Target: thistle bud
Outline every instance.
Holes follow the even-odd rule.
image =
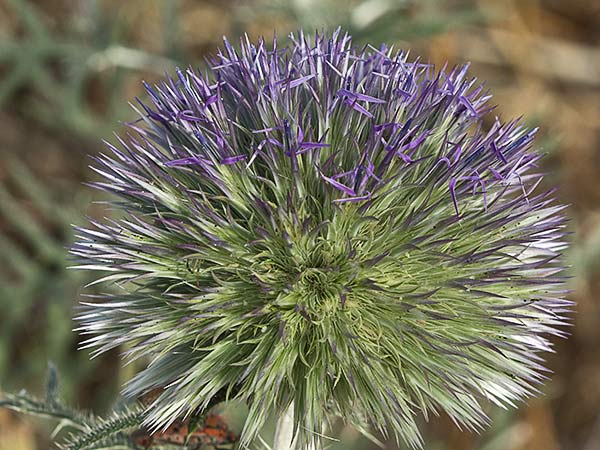
[[[560,334],[570,303],[565,301],[560,253],[564,246],[564,219],[550,192],[537,188],[542,179],[533,142],[535,132],[518,121],[503,122],[490,116],[489,94],[461,67],[441,71],[385,47],[356,49],[340,30],[330,35],[294,35],[286,48],[243,39],[237,50],[227,42],[205,72],[189,69],[154,85],[146,85],[147,100],[139,103],[139,119],[107,154],[98,157],[94,169],[102,178],[96,186],[115,195],[120,217],[79,230],[79,242],[72,248],[82,268],[106,272],[97,282],[113,284],[110,293],[85,305],[79,319],[89,347],[100,353],[121,345],[127,359],[146,358],[149,363],[126,387],[126,394],[139,395],[160,388],[162,393],[147,408],[146,426],[160,428],[183,416],[204,411],[219,394],[245,401],[249,409],[241,443],[249,443],[270,415],[283,413],[293,403],[297,447],[319,443],[328,418],[335,416],[359,427],[371,426],[417,448],[423,444],[414,418],[444,411],[459,425],[476,430],[488,422],[480,402],[488,400],[503,407],[534,393],[545,376],[539,353],[551,350],[548,336]]]

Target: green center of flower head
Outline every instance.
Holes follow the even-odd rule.
[[[313,315],[317,318],[322,315],[329,315],[336,312],[344,306],[340,300],[341,295],[347,278],[341,265],[328,254],[316,251],[316,256],[319,261],[308,261],[306,265],[300,265],[298,268],[299,271],[292,283],[292,288],[293,296],[297,297],[297,303],[302,312],[306,312],[312,319]]]
[[[283,319],[288,321],[319,322],[320,318],[332,316],[346,307],[345,294],[351,282],[351,266],[348,256],[348,250],[335,242],[320,238],[318,240],[306,239],[291,240],[278,252],[274,252],[268,260],[255,267],[256,279],[269,280],[267,284],[271,290],[272,300],[270,308],[272,312],[281,314]],[[275,254],[280,256],[274,260],[272,259]]]
[[[334,284],[337,280],[331,269],[325,268],[324,269],[311,267],[305,269],[299,274],[297,283],[296,284],[299,291],[306,294],[307,299],[314,298],[318,301],[325,301],[340,289]]]

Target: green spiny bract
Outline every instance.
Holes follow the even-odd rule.
[[[539,353],[551,349],[546,336],[557,333],[570,304],[564,298],[560,260],[565,224],[551,192],[539,191],[538,154],[531,149],[534,133],[517,122],[483,121],[490,114],[489,96],[461,67],[436,73],[432,67],[384,47],[355,50],[348,36],[337,32],[330,36],[293,36],[289,47],[268,50],[262,40],[255,46],[245,39],[237,51],[227,43],[205,73],[189,69],[155,86],[146,85],[149,103],[140,102],[140,117],[117,147],[109,144],[112,155],[98,156],[96,170],[104,179],[95,185],[119,197],[113,204],[124,213],[121,219],[80,230],[80,241],[72,248],[84,268],[109,272],[97,281],[115,283],[113,293],[86,304],[78,320],[96,354],[123,345],[128,359],[146,357],[151,362],[127,385],[126,392],[134,396],[161,387],[163,393],[146,409],[146,426],[162,428],[180,416],[203,411],[217,394],[247,401],[249,412],[241,443],[249,443],[271,413],[280,413],[293,403],[298,447],[319,442],[328,418],[336,415],[360,427],[369,424],[416,447],[422,444],[414,417],[444,411],[460,425],[477,430],[488,421],[480,405],[482,398],[504,406],[531,394],[544,378]]]

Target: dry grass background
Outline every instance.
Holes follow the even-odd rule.
[[[59,259],[44,258],[45,247],[62,249],[71,237],[54,215],[59,211],[93,215],[98,213],[87,206],[91,193],[80,186],[89,176],[87,155],[100,150],[99,136],[105,136],[130,114],[118,106],[141,94],[140,79],[155,79],[176,60],[200,64],[204,55],[215,50],[224,34],[233,37],[247,31],[251,37],[287,34],[302,25],[309,28],[333,26],[341,18],[365,40],[372,36],[376,43],[386,36],[380,27],[365,27],[363,22],[384,5],[401,5],[402,22],[383,22],[397,46],[410,49],[439,65],[472,61],[471,73],[488,81],[503,118],[524,115],[531,124],[541,126],[540,144],[548,154],[546,161],[549,183],[559,184],[561,201],[568,203],[574,242],[567,258],[572,266],[572,299],[577,302],[571,338],[556,343],[557,352],[548,358],[554,373],[543,394],[515,412],[495,413],[493,430],[479,436],[459,432],[442,417],[428,425],[430,449],[463,450],[600,450],[600,145],[600,0],[494,0],[405,2],[393,0],[289,0],[127,0],[76,1],[72,0],[0,0],[0,188],[0,239],[0,319],[0,384],[5,388],[39,386],[47,358],[63,357],[69,398],[85,407],[106,408],[106,393],[115,394],[120,381],[129,375],[120,371],[116,354],[106,355],[91,372],[77,371],[86,364],[76,354],[76,337],[68,333],[70,305],[77,300],[81,279],[68,279],[59,292],[64,298],[58,311],[53,308],[45,277],[35,290],[25,289],[28,278],[13,270],[15,257],[37,262],[36,271],[52,279],[64,276]],[[48,448],[47,425],[0,410],[0,449],[28,450]],[[15,182],[15,167],[26,168],[49,199],[43,205]],[[14,218],[11,200],[27,218],[33,233],[48,235],[50,244],[34,240]],[[25,312],[9,323],[10,310],[26,302]],[[451,22],[458,9],[476,18]],[[47,340],[60,327],[62,335],[49,350]],[[36,29],[44,27],[49,37],[35,41]],[[29,28],[29,9],[40,22]],[[372,448],[362,441],[356,441],[351,448]],[[18,63],[25,67],[17,78],[13,72]],[[416,23],[423,25],[403,33],[404,27]],[[63,320],[47,318],[62,311]],[[82,61],[86,67],[77,83]],[[54,42],[65,46],[53,51]],[[430,19],[438,24],[427,28]]]

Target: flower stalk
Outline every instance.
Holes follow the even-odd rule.
[[[294,433],[293,410],[293,403],[285,413],[281,415],[277,421],[276,429],[274,437],[274,443],[273,450],[294,450]]]

